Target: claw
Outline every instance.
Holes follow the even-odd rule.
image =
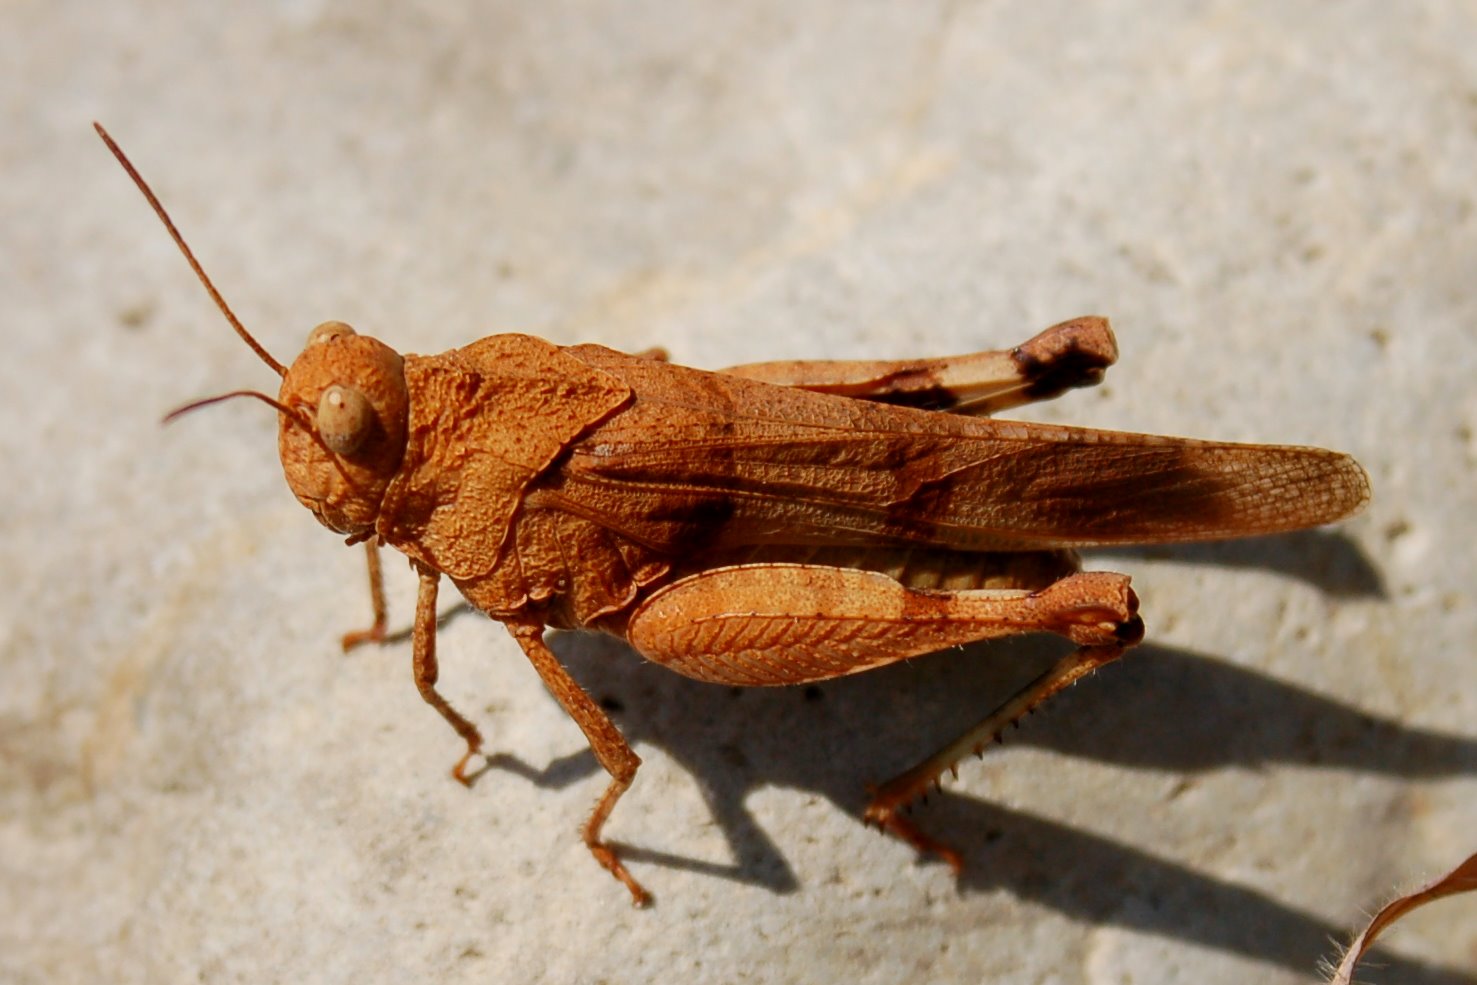
[[[451,772],[452,777],[464,786],[470,788],[473,784],[473,778],[467,775],[467,766],[470,761],[480,750],[480,743],[469,743],[468,750],[455,765]]]
[[[931,854],[943,860],[957,877],[963,873],[963,859],[959,853],[947,845],[922,832],[911,820],[898,815],[891,809],[874,803],[868,807],[864,815],[864,820],[911,845],[922,854]]]
[[[378,644],[383,643],[387,635],[387,629],[385,623],[377,623],[366,629],[348,632],[341,637],[341,648],[346,653],[362,645],[371,643]]]

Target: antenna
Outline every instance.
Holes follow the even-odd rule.
[[[233,312],[207,275],[155,194],[122,150],[101,125],[94,122],[95,130],[150,204],[204,287],[219,309],[237,333],[255,353],[281,377],[286,375],[286,367],[268,353],[264,347],[253,338]]]
[[[243,397],[250,397],[261,401],[273,407],[286,416],[302,420],[303,416],[299,411],[260,392],[252,390],[239,390],[207,398],[200,399],[170,411],[163,419],[161,423],[168,424],[183,415],[203,407],[215,404],[226,400]],[[312,431],[311,421],[304,421]]]

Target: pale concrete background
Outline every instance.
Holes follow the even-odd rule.
[[[349,4],[283,1],[274,5],[18,3],[1,13],[5,332],[0,628],[0,978],[10,982],[671,981],[1304,982],[1337,936],[1389,893],[1477,848],[1477,697],[1473,482],[1477,451],[1477,10],[1465,3],[750,3]],[[247,403],[217,408],[161,431],[160,414],[190,397],[275,382],[230,333],[88,125],[102,119],[152,180],[241,317],[285,360],[319,319],[341,317],[407,351],[436,352],[503,329],[636,349],[658,344],[699,367],[779,357],[904,356],[1012,344],[1051,322],[1092,311],[1113,316],[1124,357],[1105,386],[1032,412],[1043,419],[1224,438],[1321,444],[1354,452],[1372,473],[1376,502],[1340,530],[1247,544],[1124,552],[1095,562],[1132,573],[1145,605],[1151,643],[1038,716],[919,816],[968,853],[963,882],[859,824],[863,785],[903,767],[988,707],[1060,649],[1042,640],[948,654],[817,690],[734,693],[678,679],[604,640],[560,640],[571,668],[617,715],[647,764],[610,826],[659,904],[635,913],[574,834],[603,783],[582,744],[501,629],[475,616],[456,617],[441,635],[446,691],[485,727],[496,763],[470,793],[445,776],[459,743],[411,687],[408,642],[343,658],[335,639],[368,615],[359,557],[324,534],[282,486],[269,412]],[[1398,930],[1371,981],[1477,981],[1477,903],[1451,900]],[[403,627],[413,605],[409,572],[393,564],[392,618]]]

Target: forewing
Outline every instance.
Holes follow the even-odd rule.
[[[870,404],[632,359],[593,346],[567,351],[627,380],[636,400],[576,443],[543,494],[655,547],[671,550],[770,542],[809,544],[925,543],[965,550],[1019,550],[1132,543],[1206,540],[1280,532],[1332,522],[1358,509],[1368,497],[1367,477],[1350,457],[1321,449],[1220,443],[972,418]]]

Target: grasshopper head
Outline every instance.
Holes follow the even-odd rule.
[[[402,459],[406,442],[408,397],[401,356],[377,340],[359,336],[343,322],[324,322],[310,332],[305,348],[290,368],[282,366],[244,327],[209,278],[149,185],[105,130],[94,123],[100,137],[142,193],[229,324],[254,353],[283,380],[278,400],[256,390],[241,390],[192,402],[166,415],[167,422],[196,409],[236,397],[251,397],[275,407],[279,414],[279,451],[286,478],[294,494],[324,525],[355,540],[367,539],[373,532],[384,494]]]
[[[296,412],[279,414],[279,452],[286,480],[296,497],[328,528],[357,538],[371,534],[387,487],[400,466],[406,443],[408,399],[401,355],[377,340],[357,333],[342,322],[324,322],[311,331],[304,349],[285,373],[278,398],[281,405]]]

